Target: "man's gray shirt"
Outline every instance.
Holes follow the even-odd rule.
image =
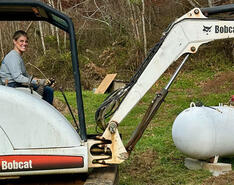
[[[11,50],[5,57],[2,62],[1,64],[0,71],[0,76],[3,83],[5,83],[6,80],[8,80],[8,83],[14,82],[23,83],[29,83],[29,78],[31,77],[27,74],[23,59],[22,59],[20,55],[17,51],[13,50]]]

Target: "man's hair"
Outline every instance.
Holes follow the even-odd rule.
[[[19,30],[15,32],[12,38],[13,38],[13,40],[17,41],[20,36],[25,36],[27,39],[28,37],[26,32],[22,30]]]

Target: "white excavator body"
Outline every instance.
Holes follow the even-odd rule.
[[[57,173],[80,173],[88,171],[88,160],[87,143],[82,142],[80,137],[67,119],[57,110],[47,102],[24,92],[10,87],[0,86],[0,118],[0,139],[1,143],[0,152],[0,176],[36,174]]]

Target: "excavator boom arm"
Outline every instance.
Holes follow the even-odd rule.
[[[152,49],[149,55],[143,63],[138,72],[130,81],[130,83],[123,88],[111,95],[109,99],[105,100],[96,113],[96,119],[98,123],[104,131],[100,140],[100,147],[104,152],[108,147],[110,150],[109,155],[100,157],[93,157],[92,160],[95,160],[97,164],[91,164],[95,167],[111,164],[119,164],[128,158],[129,153],[132,149],[143,133],[143,131],[154,114],[161,104],[164,98],[160,99],[155,99],[151,105],[153,107],[152,111],[149,109],[145,119],[142,119],[147,121],[138,127],[139,135],[135,134],[127,145],[127,151],[125,148],[119,135],[117,127],[126,116],[160,77],[168,68],[171,64],[184,54],[188,54],[185,58],[191,54],[196,53],[200,45],[219,39],[234,38],[234,20],[219,19],[209,18],[204,15],[228,12],[233,12],[234,8],[234,5],[230,5],[211,9],[207,8],[203,9],[195,8],[171,24],[165,32],[159,43]],[[103,121],[104,119],[113,114],[107,126]],[[104,114],[108,107],[114,107],[114,111]]]
[[[119,124],[132,109],[152,86],[168,68],[169,66],[181,56],[186,53],[195,53],[198,49],[201,44],[207,43],[215,40],[229,38],[234,38],[234,20],[225,20],[209,19],[203,15],[200,9],[195,8],[174,22],[164,34],[165,34],[164,40],[161,45],[157,52],[154,56],[137,81],[128,93],[111,119],[110,122],[114,122]]]

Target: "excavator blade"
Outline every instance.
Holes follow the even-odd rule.
[[[98,168],[94,169],[90,172],[87,174],[71,174],[55,175],[37,176],[33,176],[15,177],[14,179],[10,179],[6,180],[4,179],[2,178],[4,181],[4,185],[26,185],[24,184],[31,185],[64,185],[62,184],[71,185],[91,185],[89,184],[96,185],[104,184],[107,185],[117,185],[119,182],[119,174],[118,167],[119,166],[115,165],[113,166],[102,168]],[[1,181],[0,179],[0,183],[1,185]]]

